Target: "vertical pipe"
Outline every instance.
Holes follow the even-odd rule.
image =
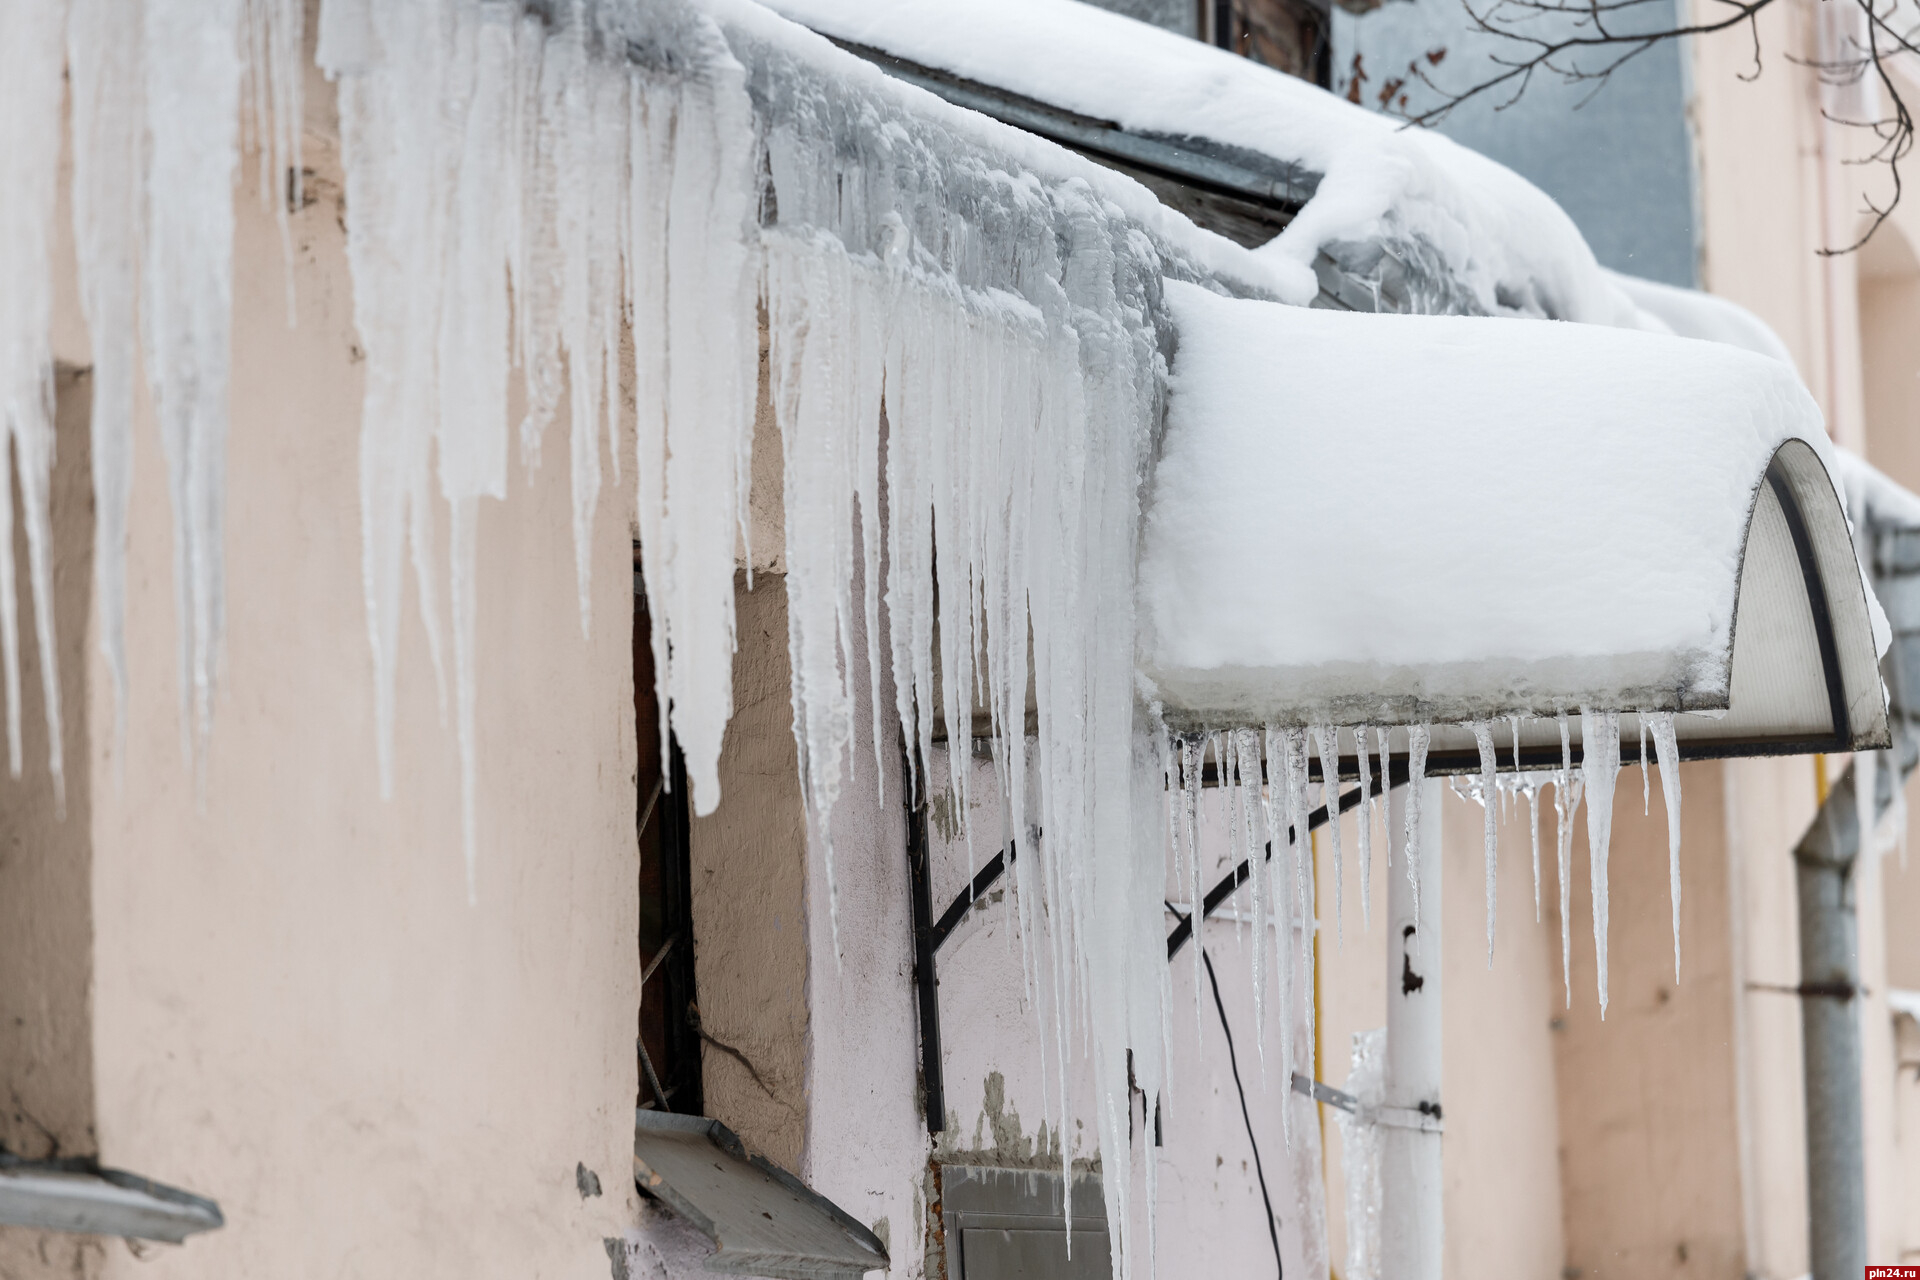
[[[1801,976],[1801,1000],[1808,1173],[1810,1270],[1813,1280],[1854,1280],[1866,1266],[1861,1043],[1857,997],[1857,928],[1853,872],[1860,844],[1855,795],[1855,770],[1849,767],[1827,796],[1812,824],[1795,849]]]
[[[1442,1050],[1441,931],[1441,783],[1430,779],[1423,782],[1419,839],[1420,919],[1414,920],[1412,888],[1405,872],[1405,786],[1392,791],[1389,809],[1389,836],[1398,851],[1388,875],[1388,999],[1384,1105],[1419,1110],[1441,1119]],[[1443,1243],[1441,1135],[1400,1127],[1381,1128],[1382,1209],[1382,1275],[1397,1280],[1441,1280]]]
[[[945,1128],[944,1092],[933,918],[931,904],[929,847],[924,800],[909,792],[907,799],[906,851],[909,871],[912,923],[915,948],[914,974],[920,1025],[921,1057],[921,1082],[928,1133],[938,1136]],[[903,768],[903,778],[913,775]]]

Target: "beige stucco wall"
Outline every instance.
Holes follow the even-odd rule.
[[[27,1158],[96,1154],[91,988],[93,957],[90,832],[85,818],[93,793],[84,661],[72,660],[59,667],[65,759],[65,801],[72,818],[63,821],[50,772],[40,658],[33,637],[34,613],[24,588],[28,574],[25,532],[16,530],[13,543],[17,580],[23,585],[21,675],[22,778],[0,784],[6,798],[0,805],[0,1147]],[[63,365],[56,374],[59,450],[53,484],[54,626],[61,637],[85,636],[93,589],[90,457],[86,431],[90,382],[87,372]],[[0,1227],[0,1277],[46,1274],[84,1275],[97,1266],[105,1250],[100,1242]]]
[[[478,601],[478,903],[467,904],[455,747],[412,602],[403,623],[394,800],[378,797],[357,519],[360,365],[344,256],[338,159],[321,135],[308,136],[314,203],[293,218],[297,326],[289,330],[280,234],[247,185],[238,198],[228,502],[226,659],[203,783],[180,759],[170,516],[158,439],[144,414],[138,424],[127,612],[132,687],[123,770],[117,774],[111,696],[89,623],[63,625],[60,644],[86,730],[69,738],[70,815],[56,840],[91,861],[92,1020],[61,1028],[70,1041],[91,1029],[93,1117],[102,1160],[218,1199],[228,1225],[178,1248],[105,1246],[96,1269],[145,1277],[607,1275],[606,1238],[635,1221],[628,1169],[635,1093],[636,912],[627,517],[614,497],[598,513],[591,636],[583,641],[574,595],[567,469],[513,474],[510,501],[480,507]],[[8,971],[8,986],[84,1008],[69,974]],[[64,525],[85,505],[85,488],[62,486],[55,517]],[[8,805],[18,840],[31,837],[31,805]],[[596,1172],[604,1193],[583,1197],[575,1166]],[[62,329],[63,358],[85,360],[70,323]],[[76,418],[62,394],[63,467]],[[64,583],[86,589],[74,562],[63,560]],[[50,900],[71,903],[78,890],[63,882]]]
[[[1487,965],[1482,808],[1447,789],[1442,807],[1444,1019],[1443,1047],[1445,1274],[1465,1280],[1514,1280],[1558,1274],[1563,1258],[1560,1150],[1551,1019],[1556,1009],[1558,945],[1552,915],[1534,922],[1531,851],[1524,805],[1499,824],[1499,900],[1496,953]],[[1355,816],[1349,814],[1341,826],[1347,890],[1344,945],[1335,927],[1331,847],[1323,832],[1315,842],[1321,918],[1321,1078],[1338,1086],[1348,1078],[1353,1033],[1384,1025],[1388,949],[1383,932],[1388,876],[1405,874],[1404,866],[1387,867],[1377,823],[1372,881],[1373,927],[1363,928]],[[1344,1143],[1327,1107],[1328,1218],[1333,1262],[1344,1271],[1346,1240]],[[1543,893],[1553,894],[1550,809],[1544,818]]]
[[[1638,767],[1620,774],[1609,860],[1609,1006],[1603,1022],[1597,1003],[1586,824],[1580,822],[1574,843],[1572,1005],[1556,1009],[1555,1055],[1565,1183],[1568,1265],[1591,1277],[1736,1276],[1743,1274],[1745,1252],[1740,1194],[1733,982],[1721,766],[1709,763],[1682,767],[1682,978],[1674,974],[1664,793],[1656,778],[1648,813]]]
[[[1694,107],[1700,153],[1706,287],[1748,305],[1782,335],[1827,415],[1831,434],[1910,487],[1920,483],[1920,419],[1915,419],[1914,340],[1920,317],[1914,257],[1920,210],[1906,200],[1862,253],[1823,258],[1815,250],[1846,244],[1866,228],[1868,198],[1884,204],[1890,191],[1884,165],[1841,164],[1872,145],[1865,133],[1821,121],[1822,94],[1813,72],[1786,59],[1815,56],[1815,0],[1792,0],[1763,12],[1758,29],[1768,64],[1759,79],[1743,83],[1735,73],[1751,66],[1751,45],[1742,38],[1693,43]],[[1736,972],[1740,985],[1736,1003],[1744,1209],[1751,1274],[1793,1278],[1806,1270],[1805,1151],[1798,1002],[1772,989],[1799,981],[1791,849],[1812,813],[1818,788],[1807,761],[1743,762],[1725,766]],[[1863,1095],[1869,1257],[1893,1262],[1920,1232],[1906,1187],[1920,1180],[1920,1143],[1900,1118],[1904,1085],[1896,1079],[1899,1049],[1884,990],[1920,978],[1920,956],[1911,922],[1920,906],[1920,878],[1871,857],[1858,870]],[[1827,767],[1835,778],[1847,761],[1835,757]]]
[[[721,801],[713,814],[692,822],[690,855],[697,999],[703,1026],[702,1083],[706,1114],[722,1119],[750,1145],[790,1170],[800,1169],[806,1136],[807,1012],[807,841],[792,726],[785,583],[778,574],[760,573],[749,592],[742,573],[736,591],[738,645],[734,666],[734,715],[726,730],[720,762]]]

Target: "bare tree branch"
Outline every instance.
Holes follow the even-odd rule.
[[[1633,19],[1664,0],[1461,0],[1470,32],[1493,43],[1482,62],[1488,69],[1462,89],[1449,88],[1429,69],[1442,62],[1443,48],[1409,64],[1405,78],[1387,79],[1379,101],[1412,126],[1435,126],[1466,103],[1487,98],[1496,112],[1511,108],[1541,77],[1588,88],[1573,108],[1578,110],[1609,84],[1615,73],[1649,51],[1664,44],[1746,28],[1752,47],[1752,69],[1736,74],[1744,82],[1759,78],[1763,64],[1759,17],[1775,0],[1713,0],[1714,8],[1699,20],[1638,29]],[[1847,37],[1845,48],[1825,50],[1818,60],[1787,55],[1788,61],[1810,69],[1828,86],[1872,85],[1884,108],[1863,119],[1842,119],[1823,106],[1823,116],[1839,126],[1869,132],[1876,143],[1870,152],[1845,163],[1886,166],[1892,193],[1883,203],[1864,196],[1865,230],[1843,248],[1822,247],[1823,256],[1857,251],[1879,230],[1903,196],[1902,166],[1915,143],[1915,120],[1888,62],[1909,55],[1920,65],[1920,14],[1905,9],[1906,30],[1896,26],[1904,0],[1822,0],[1832,4],[1851,4],[1863,14],[1864,38]],[[1432,104],[1409,109],[1400,88],[1415,80],[1432,94]],[[1358,102],[1359,63],[1356,59],[1349,97]]]

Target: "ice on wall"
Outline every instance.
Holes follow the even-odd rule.
[[[1346,1208],[1346,1260],[1343,1274],[1351,1280],[1381,1280],[1382,1141],[1376,1112],[1385,1102],[1385,1028],[1353,1033],[1350,1069],[1343,1089],[1360,1104],[1357,1112],[1337,1111],[1333,1114],[1341,1132]]]
[[[92,341],[91,456],[95,511],[95,573],[101,646],[113,687],[117,743],[125,737],[126,680],[123,554],[131,483],[132,421],[136,389],[138,243],[145,189],[143,84],[145,48],[140,25],[126,20],[125,5],[117,0],[73,0],[67,30],[73,175],[72,204],[81,304]]]
[[[7,553],[0,556],[0,655],[4,660],[9,768],[17,778],[22,768],[17,584],[13,552],[13,478],[18,480],[28,541],[28,565],[45,698],[52,772],[62,794],[61,725],[51,623],[52,587],[48,502],[53,446],[53,373],[49,331],[52,301],[52,237],[60,152],[65,4],[9,4],[0,10],[0,157],[7,169],[0,187],[0,428],[0,527]],[[9,478],[9,442],[16,476]]]

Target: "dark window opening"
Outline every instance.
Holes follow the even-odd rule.
[[[1213,44],[1325,88],[1331,87],[1331,5],[1323,0],[1202,0],[1201,18],[1206,37]]]
[[[678,746],[670,741],[666,760],[661,755],[661,708],[656,695],[650,620],[642,579],[635,566],[632,662],[638,752],[636,817],[639,858],[639,962],[643,977],[637,1031],[640,1107],[696,1115],[703,1112],[691,910],[689,828],[684,764]]]

